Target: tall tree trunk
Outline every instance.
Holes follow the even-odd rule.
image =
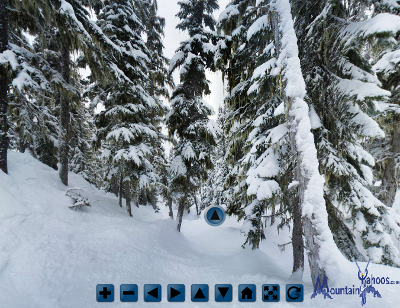
[[[390,158],[386,159],[382,181],[382,188],[386,190],[386,194],[381,197],[381,201],[388,206],[392,206],[394,201],[398,186],[397,166],[396,165],[397,161],[397,157],[400,153],[400,124],[394,124],[393,131],[391,135],[391,145]]]
[[[137,186],[136,187],[133,194],[133,198],[134,206],[135,204],[138,209],[139,207],[139,199],[140,191]]]
[[[275,212],[276,208],[275,199],[272,204],[271,211],[271,218],[270,225],[272,226],[275,222]]]
[[[200,215],[199,208],[197,201],[197,199],[196,192],[193,196],[194,198],[196,209],[196,215],[200,216],[198,215]],[[201,193],[200,194],[201,196]]]
[[[304,248],[303,233],[302,214],[302,210],[301,205],[296,199],[293,209],[293,223],[292,236],[293,258],[293,267],[292,271],[293,273],[301,271],[301,277],[304,270]]]
[[[181,198],[179,203],[177,217],[178,220],[177,229],[179,233],[181,229],[182,220],[185,206],[186,200],[186,193],[183,198]]]
[[[302,189],[304,194],[305,186],[301,187],[299,185],[295,200],[293,200],[293,224],[292,237],[293,259],[293,264],[292,273],[297,272],[301,278],[304,270],[304,252],[303,231],[302,210],[300,197]],[[280,53],[282,44],[281,43],[281,34],[279,30],[279,15],[274,11],[269,14],[273,25],[274,41],[277,51],[277,56]],[[298,150],[296,146],[295,133],[290,128],[290,140],[292,157],[296,158],[295,167],[295,180],[300,181],[301,175],[298,154]],[[292,103],[292,99],[284,96],[285,104],[290,111]],[[288,118],[287,123],[292,123],[293,119],[289,115]]]
[[[69,139],[70,113],[70,103],[68,98],[65,94],[61,94],[61,105],[60,118],[61,125],[60,148],[60,166],[59,175],[61,180],[64,185],[68,186],[68,169]],[[70,72],[70,47],[68,43],[63,43],[61,53],[61,64],[62,76],[65,82],[69,84]]]
[[[116,178],[114,177],[112,177],[109,187],[109,191],[114,194],[118,197],[119,195],[119,186]]]
[[[296,144],[296,134],[290,130],[290,138],[292,157],[296,157],[294,166],[295,170],[295,180],[301,183],[297,188],[297,192],[295,197],[292,201],[293,211],[292,215],[293,215],[292,243],[293,253],[293,267],[292,272],[295,273],[296,272],[302,277],[304,270],[304,246],[303,235],[302,204],[304,195],[304,191],[306,188],[305,184],[305,180],[301,174],[300,165],[300,159],[298,151]],[[285,103],[288,104],[290,110],[292,106],[292,99],[285,97]],[[289,116],[288,119],[288,123],[293,123],[294,119]]]
[[[122,173],[120,178],[119,185],[119,204],[121,208],[122,206],[123,190],[123,177]]]
[[[155,211],[157,212],[158,211],[156,203],[156,190],[154,186],[150,188],[150,199],[152,206],[154,210]]]
[[[312,281],[315,286],[318,276],[321,280],[326,276],[325,267],[334,263],[343,256],[337,250],[328,226],[328,217],[323,192],[323,186],[318,168],[319,164],[310,122],[308,104],[304,101],[305,91],[305,82],[302,75],[295,30],[294,31],[293,19],[289,0],[275,0],[275,10],[272,14],[272,22],[278,59],[284,66],[282,79],[283,83],[282,94],[284,100],[292,153],[295,160],[295,180],[299,181],[298,190],[298,210],[295,206],[294,224],[298,230],[302,227],[305,238],[305,248],[307,249]],[[299,242],[296,241],[294,249],[299,249],[293,268],[297,267],[301,262],[302,250],[299,244],[301,232],[297,233]]]
[[[147,193],[145,188],[142,188],[140,192],[140,204],[145,205],[147,205],[148,201],[147,200]]]
[[[172,204],[172,197],[170,196],[168,196],[167,199],[169,210],[169,215],[171,218],[172,219],[173,219],[173,215]]]
[[[130,186],[130,182],[128,181],[126,181],[124,186],[126,203],[126,208],[128,212],[129,216],[131,216],[132,218],[131,205],[131,199]]]
[[[7,66],[7,64],[0,65],[0,168],[3,172],[8,173],[7,159],[8,141],[8,135],[7,137],[8,129],[7,121],[8,101],[7,95],[8,91],[8,87]],[[0,53],[4,52],[8,47],[8,14],[6,6],[7,0],[0,0]]]

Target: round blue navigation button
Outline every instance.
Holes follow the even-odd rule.
[[[207,209],[206,210],[204,214],[205,220],[209,225],[214,226],[219,226],[225,221],[226,215],[225,211],[221,206],[215,205],[213,206],[212,206]]]

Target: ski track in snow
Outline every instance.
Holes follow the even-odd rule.
[[[241,249],[245,237],[239,232],[242,223],[228,217],[223,225],[215,228],[206,224],[202,215],[185,214],[181,233],[176,232],[176,222],[168,218],[167,208],[160,203],[161,213],[154,213],[151,206],[132,207],[134,218],[129,218],[124,207],[119,208],[117,198],[113,195],[96,190],[79,176],[70,173],[70,187],[83,187],[86,191],[81,194],[92,200],[101,200],[76,212],[67,208],[73,201],[65,195],[66,187],[60,183],[57,172],[37,161],[28,154],[9,152],[9,175],[0,173],[0,306],[5,308],[90,307],[165,307],[259,307],[267,305],[278,307],[361,307],[361,297],[336,295],[333,300],[324,300],[322,296],[310,300],[313,289],[310,281],[307,260],[304,276],[305,298],[303,303],[286,303],[285,298],[285,284],[298,281],[289,278],[292,266],[291,247],[286,245],[286,252],[280,252],[276,244],[290,242],[290,232],[283,230],[277,238],[275,227],[267,230],[266,239],[259,250]],[[400,300],[400,285],[376,285],[383,299],[367,296],[367,307],[395,307]],[[190,302],[190,286],[195,283],[209,283],[210,299],[208,304]],[[124,283],[136,283],[139,289],[139,301],[135,303],[122,303],[119,299],[119,285]],[[148,283],[162,284],[162,303],[143,303],[143,285]],[[186,285],[186,303],[168,303],[167,298],[167,284],[182,283]],[[276,283],[281,285],[280,302],[271,304],[262,302],[261,286],[268,283]],[[238,284],[255,283],[257,287],[257,301],[253,303],[238,303]],[[115,284],[115,303],[96,303],[96,284]],[[218,303],[214,301],[214,284],[233,284],[233,301],[229,303]],[[392,279],[400,280],[400,270],[370,263],[369,272],[376,276],[388,276]],[[342,281],[348,286],[359,285],[356,266],[350,263],[341,270]]]

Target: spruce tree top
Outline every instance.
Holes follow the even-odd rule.
[[[177,28],[181,30],[188,30],[190,37],[193,37],[198,34],[204,34],[205,31],[203,25],[210,28],[213,32],[215,28],[216,22],[211,14],[215,10],[219,8],[217,0],[190,0],[186,1],[179,1],[178,3],[181,7],[180,11],[176,16],[180,18],[183,21],[177,25]]]

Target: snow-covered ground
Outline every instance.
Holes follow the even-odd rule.
[[[325,299],[320,294],[314,299],[310,299],[313,289],[306,266],[304,278],[305,294],[303,303],[286,303],[284,290],[287,283],[299,282],[290,278],[292,261],[290,244],[281,253],[276,244],[290,242],[289,231],[281,232],[278,238],[273,228],[259,250],[241,249],[244,238],[240,231],[241,224],[229,216],[221,227],[212,227],[205,223],[203,216],[187,215],[183,221],[182,233],[176,232],[176,222],[169,218],[165,207],[160,204],[161,212],[155,214],[150,206],[133,207],[133,218],[128,217],[125,208],[119,208],[116,196],[96,190],[78,175],[70,174],[70,187],[82,187],[86,189],[85,195],[91,200],[101,200],[88,207],[74,212],[67,207],[73,202],[65,194],[66,188],[60,183],[57,172],[39,162],[28,154],[9,152],[9,175],[0,172],[0,307],[8,308],[105,307],[259,307],[268,305],[278,307],[361,307],[361,299],[356,295],[332,295],[333,299]],[[375,298],[368,293],[366,307],[399,307],[400,297],[400,284],[388,285],[375,285],[383,298]],[[359,286],[356,264],[347,261],[338,268],[335,287]],[[135,303],[121,303],[119,299],[119,284],[134,283],[139,286],[139,301]],[[261,296],[261,285],[270,283],[281,284],[280,303],[263,303]],[[209,303],[193,303],[190,299],[190,284],[209,284],[210,298]],[[238,303],[238,284],[252,283],[257,285],[257,301],[253,303]],[[143,284],[162,284],[162,303],[143,303]],[[186,284],[186,303],[168,303],[167,298],[167,284]],[[115,284],[115,299],[113,303],[97,303],[95,289],[97,284]],[[392,280],[400,280],[400,269],[370,263],[368,270],[375,277],[388,277]],[[233,284],[233,301],[229,303],[214,302],[214,284]],[[361,263],[360,267],[365,267],[366,263]]]

